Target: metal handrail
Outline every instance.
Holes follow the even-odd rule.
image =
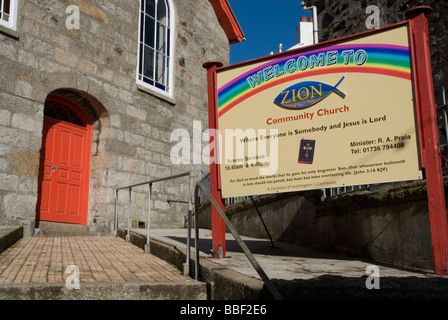
[[[199,181],[196,185],[194,192],[194,201],[195,211],[194,216],[195,238],[195,277],[198,281],[199,273],[199,239],[198,216],[200,200],[199,199],[199,189],[202,189],[223,220],[241,248],[275,299],[279,300],[283,300],[281,295],[258,263],[229,220],[218,205],[216,201],[211,195],[208,189]],[[151,210],[150,206],[151,198],[151,187],[153,183],[189,176],[189,206],[187,222],[187,242],[186,261],[185,266],[189,269],[189,264],[191,248],[191,229],[192,207],[193,204],[191,190],[192,172],[190,171],[184,173],[134,184],[128,186],[117,188],[115,190],[115,224],[114,222],[115,232],[118,228],[118,191],[121,190],[129,189],[128,227],[127,233],[128,237],[130,233],[131,201],[131,196],[132,188],[145,185],[149,185],[149,191],[147,223],[147,244],[149,247],[150,239],[150,214]]]
[[[283,298],[264,271],[258,263],[252,254],[247,246],[241,238],[237,232],[235,228],[227,217],[221,209],[215,199],[211,195],[207,188],[199,181],[196,185],[194,193],[195,215],[194,213],[195,219],[195,272],[196,280],[198,279],[199,269],[199,251],[198,247],[199,233],[197,219],[198,221],[199,197],[199,189],[202,189],[220,216],[247,257],[269,290],[276,300],[283,300]],[[190,252],[190,247],[187,247],[187,252]],[[190,234],[190,231],[187,232]]]
[[[114,228],[115,232],[118,228],[118,191],[122,190],[129,189],[129,198],[128,219],[127,236],[130,237],[130,229],[131,205],[131,196],[132,188],[139,187],[139,186],[148,185],[149,188],[148,193],[148,202],[147,225],[147,246],[145,250],[147,252],[149,252],[150,238],[150,228],[151,206],[151,190],[152,184],[159,182],[175,179],[187,176],[189,176],[189,197],[188,201],[189,205],[189,211],[188,215],[191,216],[192,204],[192,198],[191,194],[193,171],[189,171],[183,173],[166,177],[160,178],[155,179],[118,188],[115,189],[115,207]],[[187,253],[187,266],[189,262],[189,253]],[[190,237],[188,236],[188,242]]]
[[[192,173],[190,170],[189,172],[185,172],[180,174],[156,179],[134,184],[124,187],[117,188],[114,190],[121,190],[125,189],[132,188],[148,184],[152,184],[158,182],[174,179],[182,177],[189,175],[193,174]]]

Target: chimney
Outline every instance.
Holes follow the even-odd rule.
[[[305,16],[304,16],[300,18],[300,21],[296,28],[296,40],[297,46],[306,46],[311,45],[314,43],[313,34],[313,22],[312,18],[309,19]]]

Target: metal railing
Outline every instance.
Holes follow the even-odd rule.
[[[126,240],[129,240],[130,234],[131,219],[132,209],[132,189],[141,186],[148,185],[148,200],[147,223],[147,240],[145,251],[149,253],[150,247],[150,236],[151,204],[151,189],[153,184],[156,183],[165,181],[184,177],[189,176],[189,197],[188,201],[189,207],[189,216],[192,209],[192,200],[191,193],[193,172],[191,171],[179,174],[138,183],[123,187],[117,188],[115,190],[115,206],[114,227],[115,233],[118,229],[118,191],[129,189],[129,198],[127,218],[127,231]],[[187,264],[189,259],[189,255],[187,258]]]
[[[199,251],[198,247],[199,243],[199,232],[198,227],[197,220],[199,209],[199,191],[202,191],[216,210],[232,234],[234,238],[241,248],[267,287],[268,289],[276,300],[283,300],[283,298],[264,271],[258,263],[255,258],[252,254],[247,246],[241,238],[233,225],[221,209],[215,199],[211,195],[208,189],[201,182],[197,182],[194,193],[195,214],[194,212],[195,220],[195,276],[198,280],[199,270]],[[191,248],[187,246],[187,252],[189,252]],[[189,228],[188,234],[190,234],[190,230]]]
[[[275,299],[280,300],[284,299],[267,276],[237,232],[233,225],[222,211],[215,200],[211,195],[208,189],[201,182],[197,182],[194,192],[194,204],[195,250],[195,279],[199,280],[199,238],[198,215],[200,203],[200,198],[199,191],[202,191],[201,195],[206,197],[218,212],[237,242]],[[148,200],[147,223],[147,240],[145,252],[149,253],[150,239],[151,198],[151,188],[154,183],[175,179],[187,176],[189,176],[189,197],[188,202],[189,206],[187,220],[187,240],[186,261],[184,265],[184,275],[186,270],[189,270],[189,266],[191,247],[191,221],[193,214],[192,210],[193,205],[191,189],[192,185],[192,171],[179,174],[138,183],[115,189],[115,205],[114,230],[118,231],[118,191],[127,189],[129,192],[129,198],[127,218],[127,233],[126,240],[129,240],[130,235],[130,231],[132,207],[132,189],[141,186],[148,185]]]

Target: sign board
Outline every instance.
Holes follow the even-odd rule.
[[[227,197],[284,192],[421,179],[422,177],[419,155],[418,136],[414,103],[412,57],[408,23],[402,25],[349,37],[320,46],[286,52],[216,70],[221,192],[223,197]]]

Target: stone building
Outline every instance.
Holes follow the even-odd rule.
[[[112,230],[115,208],[115,188],[189,171],[198,179],[201,165],[192,163],[174,164],[169,153],[176,142],[171,139],[172,131],[181,127],[191,133],[193,121],[200,121],[203,129],[207,128],[207,80],[203,62],[214,60],[229,63],[229,44],[243,41],[243,34],[226,0],[11,0],[0,0],[0,223],[22,223],[26,235],[34,235],[38,221],[51,221],[85,225],[92,231],[108,233]],[[169,200],[188,200],[188,178],[153,185],[151,198],[152,227],[183,227],[187,209],[181,201],[170,203]],[[133,193],[133,218],[143,220],[147,197],[146,192],[135,189]],[[118,213],[125,214],[127,194],[122,194]]]

